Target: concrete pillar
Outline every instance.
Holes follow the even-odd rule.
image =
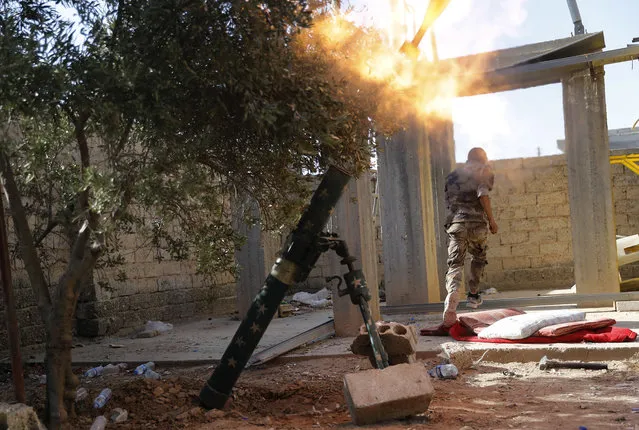
[[[447,212],[444,193],[446,178],[449,173],[454,169],[456,164],[455,155],[454,135],[452,117],[444,119],[435,117],[428,119],[427,125],[431,156],[431,166],[434,212],[434,225],[437,251],[437,266],[440,294],[440,300],[444,300],[447,294],[445,286],[448,252],[448,238],[444,226]]]
[[[378,321],[380,317],[379,304],[379,295],[377,271],[377,255],[375,241],[374,221],[372,217],[372,208],[373,202],[371,186],[371,177],[369,173],[365,173],[357,180],[352,180],[338,204],[332,217],[331,232],[337,233],[347,243],[350,253],[359,260],[354,264],[363,270],[372,299],[369,303],[373,317]],[[336,282],[334,281],[332,294],[336,336],[344,337],[358,336],[359,328],[364,322],[358,307],[352,304],[348,296],[338,297],[336,289]],[[334,252],[330,250],[330,272],[341,276],[348,271],[346,266],[340,264],[340,259]]]
[[[568,170],[568,189],[572,230],[572,242],[575,270],[575,278],[578,294],[611,293],[620,292],[616,252],[614,210],[609,152],[604,76],[603,66],[574,73],[562,81],[563,92],[566,144],[566,154]]]
[[[437,242],[436,238],[431,167],[431,158],[426,125],[419,119],[414,119],[405,131],[398,133],[390,139],[382,141],[378,156],[378,168],[383,247],[384,271],[387,302],[389,306],[398,305],[440,302],[440,291],[437,260]]]
[[[255,224],[245,222],[251,218],[259,220],[260,214],[259,207],[256,201],[246,196],[239,196],[233,200],[233,223],[237,232],[246,238],[246,242],[234,255],[239,268],[238,277],[236,283],[237,309],[241,318],[246,314],[254,298],[261,288],[274,262],[281,245],[281,239],[278,234],[263,231],[260,221]]]

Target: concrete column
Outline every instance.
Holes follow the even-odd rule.
[[[603,66],[574,73],[562,81],[563,92],[566,144],[566,154],[568,170],[568,188],[576,287],[578,294],[605,293],[620,292],[616,252],[614,210],[609,152],[604,76]]]
[[[331,232],[337,233],[347,243],[350,253],[359,260],[354,264],[363,270],[372,299],[369,303],[373,317],[378,321],[380,317],[379,304],[379,295],[377,271],[377,255],[375,241],[374,221],[372,215],[372,206],[373,202],[371,186],[371,177],[369,173],[365,173],[357,180],[352,180],[338,204],[332,217]],[[358,307],[352,304],[348,296],[338,297],[335,282],[332,291],[335,326],[336,335],[342,337],[356,336],[359,332],[359,327],[364,323]],[[340,276],[347,272],[346,266],[340,264],[340,259],[332,250],[329,257],[331,273]]]
[[[246,237],[246,242],[235,254],[236,263],[240,266],[236,283],[237,309],[241,318],[246,314],[254,298],[261,288],[271,268],[280,249],[281,241],[279,235],[263,231],[260,221],[255,224],[245,222],[251,218],[259,221],[260,213],[257,202],[249,197],[241,196],[233,200],[234,227],[238,233]]]
[[[387,302],[389,306],[398,305],[440,302],[440,291],[437,260],[437,244],[431,168],[431,157],[426,125],[419,119],[414,119],[405,132],[398,133],[392,138],[382,142],[378,155],[378,168],[383,247],[384,271]]]
[[[437,251],[437,266],[440,294],[440,300],[444,300],[447,294],[445,286],[448,252],[448,238],[444,226],[447,212],[444,193],[446,177],[455,167],[455,154],[454,135],[452,117],[444,119],[434,117],[429,119],[427,125],[431,156],[431,166],[434,212],[434,223]]]

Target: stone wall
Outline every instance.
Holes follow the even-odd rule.
[[[157,261],[155,251],[141,242],[135,235],[125,235],[122,239],[124,264],[112,269],[96,270],[93,285],[80,297],[76,317],[76,334],[83,336],[91,336],[118,333],[126,334],[142,327],[147,320],[173,321],[200,315],[217,316],[235,312],[235,286],[233,277],[227,274],[208,277],[197,275],[194,262]],[[14,287],[22,345],[30,345],[45,342],[45,333],[26,274],[17,259],[14,263],[13,273]],[[0,300],[0,352],[8,349],[4,307],[4,302]],[[58,279],[60,267],[46,274],[52,279]],[[60,251],[61,255],[68,253],[68,248]],[[126,274],[125,280],[119,274],[120,270]]]
[[[499,234],[490,237],[485,282],[487,286],[495,287],[499,290],[565,288],[574,284],[570,211],[568,200],[567,167],[564,155],[522,159],[500,160],[494,162],[496,176],[492,201],[495,215],[500,228]],[[639,177],[622,165],[616,164],[612,166],[614,199],[616,213],[617,235],[627,235],[639,233]],[[639,264],[622,267],[621,273],[624,278],[639,276]]]

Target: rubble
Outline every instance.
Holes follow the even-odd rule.
[[[0,429],[23,430],[46,430],[46,429],[39,420],[33,408],[24,404],[14,404],[0,403]]]
[[[116,408],[111,411],[110,421],[114,423],[121,423],[126,421],[128,417],[128,413],[127,410],[120,408]]]

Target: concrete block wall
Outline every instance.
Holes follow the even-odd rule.
[[[499,290],[565,288],[574,285],[571,226],[568,199],[567,167],[564,155],[522,159],[500,160],[494,162],[496,177],[492,200],[494,210],[500,229],[498,235],[491,235],[489,239],[488,262],[484,282],[487,287],[495,287]],[[612,164],[614,203],[615,201],[617,235],[639,234],[639,177],[624,166]],[[639,277],[639,263],[621,267],[622,278]]]
[[[95,270],[93,285],[79,299],[76,316],[76,334],[83,336],[93,336],[118,333],[126,334],[142,327],[147,320],[173,321],[200,315],[217,316],[233,313],[236,307],[234,279],[229,273],[208,277],[196,274],[195,262],[181,262],[166,260],[157,262],[153,249],[141,246],[135,235],[125,235],[122,239],[123,249],[122,253],[126,261],[123,265],[113,268]],[[45,332],[28,279],[20,261],[16,260],[12,271],[22,346],[45,342]],[[0,352],[8,350],[4,307],[4,302],[0,300]],[[55,267],[47,275],[54,280],[59,276],[61,267]],[[127,274],[125,280],[118,275],[121,271]],[[59,252],[68,254],[68,248]]]

